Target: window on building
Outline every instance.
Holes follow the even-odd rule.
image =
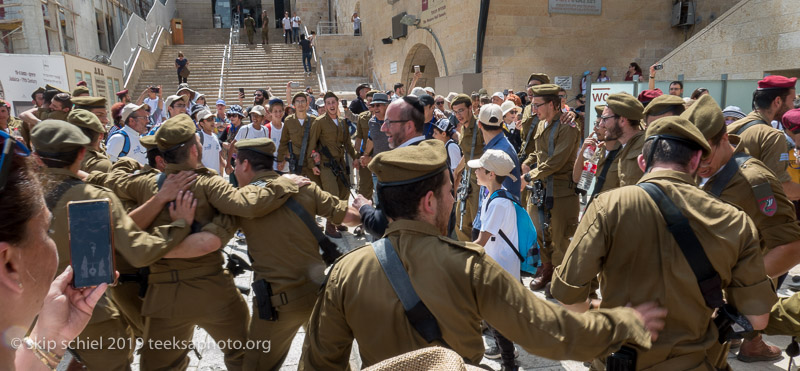
[[[90,72],[84,72],[84,80],[87,84],[87,88],[89,89],[89,94],[90,96],[94,96],[94,92],[92,76]]]
[[[116,44],[116,40],[114,35],[114,31],[111,19],[111,17],[107,15],[105,18],[107,34],[107,38],[109,47],[109,52],[113,49]]]
[[[77,70],[75,70],[75,73],[76,83],[80,81],[83,81],[83,75],[81,71]]]
[[[96,10],[95,16],[96,14],[96,28],[98,36],[98,40],[99,46],[101,50],[106,52],[110,52],[107,42],[105,28],[105,24],[104,19],[100,12]]]
[[[118,79],[114,79],[114,93],[121,91],[120,86],[120,81]]]
[[[107,102],[114,102],[113,98],[112,97],[116,91],[114,89],[113,91],[114,87],[113,81],[111,78],[107,78],[106,82],[107,84],[107,89],[105,97],[107,98]]]

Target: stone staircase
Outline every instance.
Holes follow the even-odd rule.
[[[224,91],[222,98],[229,104],[239,104],[239,88],[243,88],[246,96],[244,100],[245,105],[252,105],[252,92],[258,88],[271,88],[274,95],[282,99],[286,99],[286,86],[288,81],[299,82],[299,86],[292,89],[292,94],[301,91],[307,86],[311,86],[316,96],[320,92],[316,74],[306,77],[303,70],[300,47],[296,45],[288,45],[281,43],[272,43],[268,45],[254,45],[238,44],[234,45],[232,62],[225,66]],[[177,75],[174,63],[179,51],[183,52],[189,63],[191,74],[188,79],[189,86],[194,90],[204,94],[208,105],[212,107],[218,98],[220,75],[223,53],[227,43],[204,44],[203,38],[191,38],[192,43],[202,40],[200,45],[173,45],[165,47],[155,69],[143,72],[132,94],[134,100],[149,86],[162,85],[164,99],[177,91]],[[270,35],[271,43],[274,35]]]

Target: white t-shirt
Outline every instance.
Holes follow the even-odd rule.
[[[215,170],[218,174],[222,174],[220,167],[220,159],[221,146],[217,137],[212,134],[207,134],[201,131],[198,135],[202,135],[202,142],[203,148],[202,159],[202,163],[204,167]]]
[[[483,204],[480,217],[481,225],[481,232],[490,232],[492,235],[484,247],[487,254],[495,260],[506,270],[519,280],[520,276],[520,262],[517,255],[500,235],[500,229],[504,232],[505,236],[510,240],[512,244],[518,244],[518,236],[516,216],[516,211],[513,202],[505,198],[496,197],[490,204],[487,197]],[[516,251],[518,246],[513,246]]]
[[[361,27],[361,21],[360,17],[355,17],[353,21],[354,26],[354,30],[359,30]]]
[[[159,101],[161,100],[157,97],[153,99],[148,98],[144,98],[143,103],[147,104],[150,108],[150,115],[153,121],[153,122],[157,124],[161,122],[164,116],[164,110],[158,111]]]
[[[253,128],[253,124],[249,124],[241,127],[238,131],[234,140],[239,141],[245,139],[262,138],[268,136],[265,126],[261,124],[261,128],[257,130],[257,129]]]
[[[301,20],[299,16],[296,16],[291,18],[291,26],[294,28],[298,28],[301,21]]]
[[[276,150],[274,153],[276,160],[278,153],[277,148],[281,140],[282,130],[286,127],[282,125],[280,129],[275,128],[277,127],[272,126],[269,132],[270,138],[276,145]],[[289,172],[289,164],[290,163],[286,162],[283,169],[278,167],[278,161],[274,161],[274,170],[284,172]]]
[[[282,20],[282,22],[284,30],[290,30],[291,28],[291,19],[288,17],[284,17]]]
[[[450,163],[450,167],[452,171],[456,171],[455,170],[461,160],[462,156],[461,150],[456,142],[451,139],[447,142],[446,146],[448,153]]]
[[[140,134],[128,126],[127,125],[116,132],[123,131],[128,135],[129,145],[128,153],[120,157],[125,146],[125,138],[123,134],[112,134],[107,143],[106,152],[111,162],[116,162],[121,157],[129,157],[144,165],[148,164],[147,155],[147,149],[139,143]]]

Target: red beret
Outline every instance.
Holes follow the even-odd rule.
[[[128,89],[124,89],[124,90],[118,92],[115,94],[119,97],[121,97],[129,93]]]
[[[782,117],[781,123],[785,129],[790,131],[794,133],[800,131],[800,109],[793,109],[786,112]]]
[[[758,82],[758,90],[779,89],[794,88],[797,78],[788,78],[783,76],[777,75],[771,75],[766,77],[762,80]]]
[[[86,87],[87,86],[87,82],[85,81],[80,81],[75,85],[80,86],[82,86]]]
[[[640,93],[638,97],[638,100],[642,103],[647,103],[651,101],[657,97],[663,95],[663,93],[660,89],[656,88],[657,89],[649,90],[645,90]]]

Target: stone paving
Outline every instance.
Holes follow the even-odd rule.
[[[556,361],[532,355],[518,346],[519,356],[517,360],[521,370],[565,370],[569,371],[588,370],[582,362],[572,361]],[[190,371],[208,371],[225,370],[223,355],[221,351],[211,348],[200,350],[201,359],[194,353],[190,353]],[[728,362],[734,370],[763,371],[770,370],[786,370],[790,359],[785,356],[776,362],[744,363],[737,360],[735,350],[728,355]],[[302,327],[295,337],[290,351],[281,370],[296,370],[301,354],[301,350],[305,333]],[[334,240],[343,252],[357,247],[369,242],[363,237],[359,238],[348,232],[343,232],[344,238]],[[224,247],[227,252],[246,256],[246,247],[245,243],[234,238]],[[784,349],[790,340],[790,336],[764,336],[766,342]],[[193,340],[195,344],[210,344],[215,341],[201,328],[197,328]],[[354,342],[350,363],[352,369],[360,369],[361,364],[358,354],[358,345]],[[252,277],[252,272],[247,272],[236,278],[237,285],[249,287]],[[494,370],[500,370],[499,360],[492,360],[484,358],[482,364]],[[779,290],[779,296],[789,296],[793,294],[785,285]],[[139,358],[136,354],[133,366],[134,371],[139,371]],[[493,343],[493,339],[484,335],[484,342],[487,346]],[[800,265],[792,270],[791,274],[800,275]],[[253,297],[252,293],[246,297],[249,308]],[[523,276],[523,281],[526,286],[532,278]],[[533,292],[541,298],[546,300],[542,291]],[[58,369],[65,370],[66,359]],[[324,219],[317,218],[322,226]],[[792,370],[799,370],[796,366]]]

